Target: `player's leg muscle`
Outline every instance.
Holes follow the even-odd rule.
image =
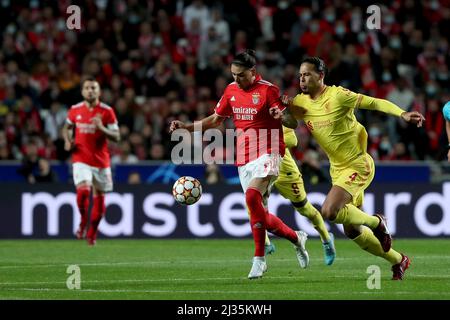
[[[324,202],[322,207],[321,213],[323,217],[329,220],[334,220],[336,217],[339,210],[352,201],[352,197],[350,193],[338,186],[333,185]]]

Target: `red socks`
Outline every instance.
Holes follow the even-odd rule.
[[[265,241],[266,221],[266,213],[264,208],[262,204],[262,196],[258,189],[248,188],[245,194],[246,198],[246,203],[248,208],[250,212],[250,222],[254,240],[255,244],[255,252],[254,256],[261,257],[265,257],[264,248]]]
[[[91,217],[90,226],[87,234],[87,238],[96,240],[98,226],[106,210],[105,207],[105,195],[103,194],[99,194],[93,197],[93,204]]]
[[[262,204],[262,194],[256,189],[252,188],[248,188],[245,194],[246,198],[246,203],[250,211],[250,222],[255,244],[255,256],[261,257],[264,256],[265,232],[266,228],[270,232],[278,236],[285,238],[295,244],[298,242],[298,237],[294,230],[289,227],[278,217],[266,211]]]
[[[298,241],[298,237],[294,230],[287,226],[281,219],[274,215],[270,213],[267,213],[266,222],[267,220],[267,230],[272,233],[280,237],[282,237],[290,241],[295,245]]]
[[[83,229],[86,226],[87,222],[88,214],[89,200],[91,188],[87,186],[88,187],[84,186],[76,189],[77,197],[77,204],[81,217],[81,221],[80,225]]]

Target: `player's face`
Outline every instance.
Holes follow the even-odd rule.
[[[82,91],[82,95],[86,101],[90,102],[95,102],[100,96],[100,89],[99,85],[97,81],[85,81],[83,85]]]
[[[300,88],[304,94],[309,94],[314,93],[320,89],[321,82],[322,78],[322,74],[316,71],[315,66],[309,63],[304,63],[300,65],[299,74],[299,82]]]
[[[253,83],[255,78],[256,72],[255,68],[248,69],[242,66],[232,64],[231,67],[231,72],[235,82],[238,84],[239,88],[244,89],[244,90],[250,87]]]

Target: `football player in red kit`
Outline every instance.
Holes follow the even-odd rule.
[[[100,102],[100,85],[94,78],[87,78],[82,83],[82,94],[84,101],[74,105],[70,108],[63,131],[63,135],[65,142],[64,149],[72,152],[73,177],[77,193],[77,204],[82,219],[76,233],[77,239],[87,238],[88,245],[95,245],[98,226],[105,213],[105,193],[113,190],[113,185],[110,164],[110,156],[107,143],[107,139],[117,142],[121,141],[116,116],[112,107]],[[93,204],[89,228],[86,232],[88,217],[88,212],[91,189],[93,190]]]
[[[236,130],[236,163],[238,167],[239,177],[245,196],[247,206],[250,212],[250,222],[255,245],[255,250],[252,267],[248,275],[249,279],[260,278],[267,269],[264,250],[266,230],[281,237],[285,238],[294,244],[299,264],[303,269],[309,265],[309,257],[305,247],[307,235],[304,231],[295,231],[289,227],[280,219],[267,211],[267,201],[272,186],[278,176],[280,164],[285,151],[285,147],[283,139],[282,118],[288,119],[288,115],[283,114],[284,107],[280,100],[278,87],[263,79],[256,72],[256,64],[255,53],[252,49],[245,52],[237,55],[231,63],[231,73],[235,81],[228,85],[215,109],[215,113],[194,124],[186,124],[180,121],[173,121],[170,126],[171,132],[177,129],[185,129],[189,131],[204,130],[217,127],[222,124],[227,117],[232,117]],[[201,126],[200,130],[196,126]]]

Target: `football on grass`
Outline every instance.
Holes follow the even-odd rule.
[[[187,176],[180,177],[174,184],[172,191],[174,198],[179,204],[186,205],[191,205],[197,202],[200,198],[202,194],[202,187],[199,181],[193,177]]]

